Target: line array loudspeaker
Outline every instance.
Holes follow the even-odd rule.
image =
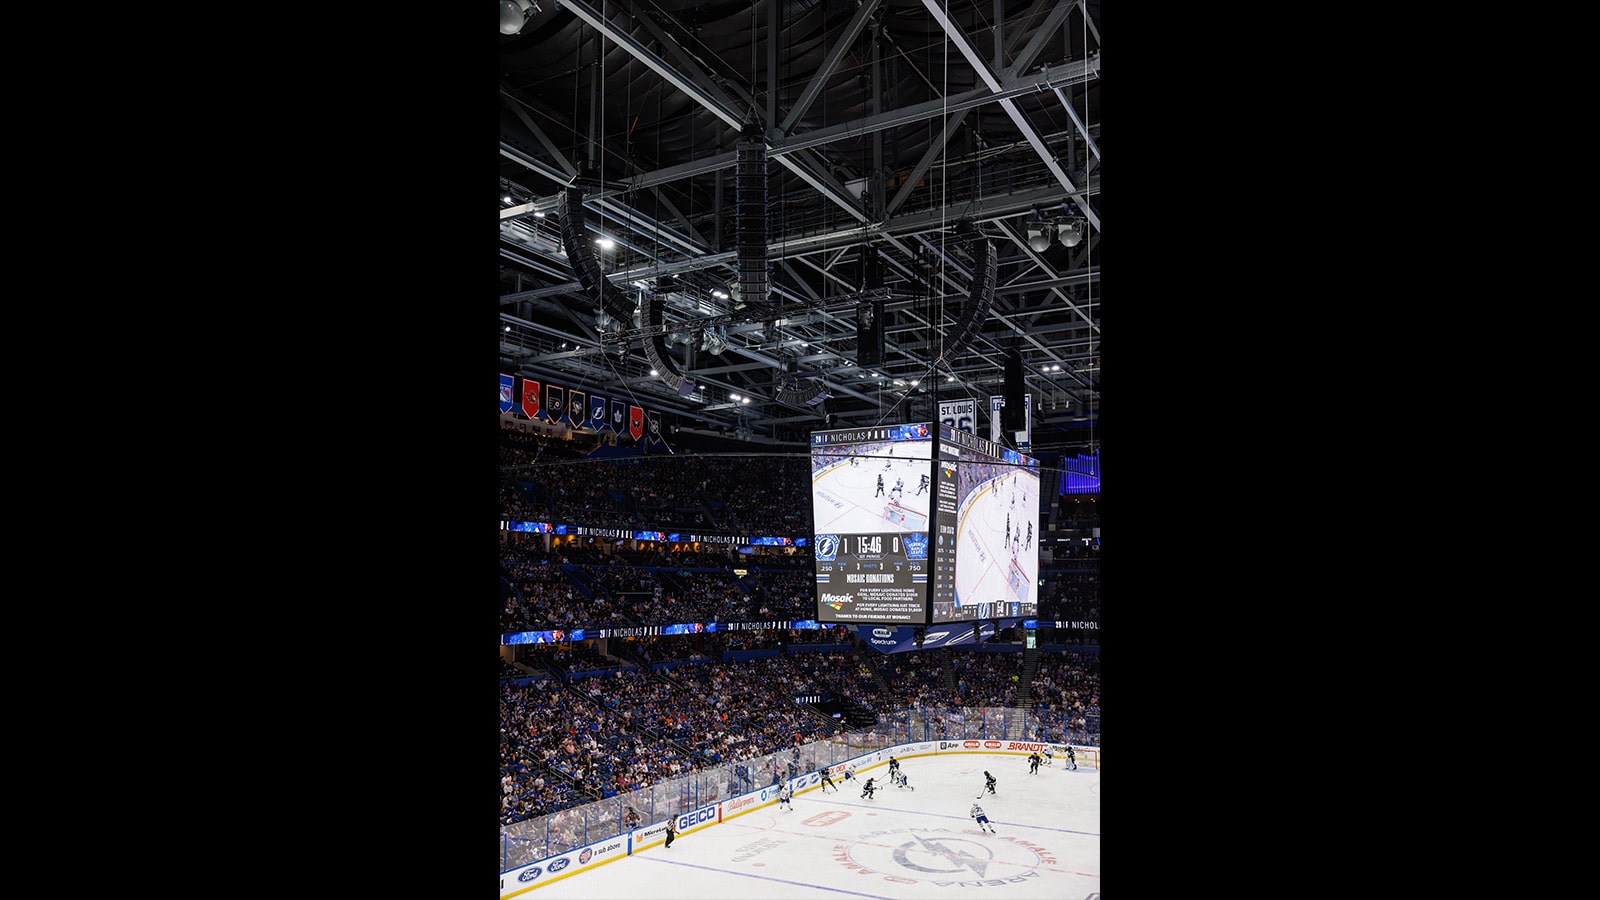
[[[626,323],[633,321],[633,305],[627,294],[604,277],[589,241],[584,226],[585,212],[582,189],[569,186],[562,191],[559,202],[560,227],[562,244],[579,284],[598,308],[618,322]],[[695,388],[668,353],[663,334],[655,334],[642,339],[645,352],[662,381],[687,397]],[[663,324],[662,312],[652,293],[647,292],[645,303],[646,320],[654,327]]]
[[[1019,350],[1011,349],[1006,352],[1005,358],[1004,405],[1002,409],[1001,424],[1002,429],[1007,432],[1023,431],[1026,427],[1025,402],[1024,398],[1025,388],[1021,356]]]
[[[987,319],[995,293],[997,270],[997,260],[992,241],[985,240],[978,244],[978,255],[968,299],[964,305],[955,327],[954,335],[950,340],[943,354],[944,360],[954,360]]]

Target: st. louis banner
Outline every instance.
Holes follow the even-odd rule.
[[[941,423],[954,429],[977,435],[976,426],[975,400],[971,398],[961,400],[947,401],[939,401],[939,418]]]
[[[593,430],[598,431],[607,427],[606,413],[607,407],[606,398],[591,394],[589,404],[588,427]]]
[[[500,373],[500,412],[503,414],[511,411],[515,405],[514,395],[513,391],[515,379],[513,375]]]
[[[540,383],[533,380],[523,379],[522,405],[523,413],[530,419],[538,417],[542,414],[540,402]]]

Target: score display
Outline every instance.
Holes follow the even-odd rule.
[[[930,624],[1038,615],[1038,598],[1040,481],[1037,461],[999,444],[943,424],[938,430],[937,503],[935,522],[935,583]]]
[[[934,431],[930,422],[889,426],[812,432],[810,444],[817,610],[817,622],[907,625],[928,625],[930,521],[934,498],[933,475]]]

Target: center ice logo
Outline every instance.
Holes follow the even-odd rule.
[[[1056,864],[1055,854],[1040,845],[1013,839],[980,838],[947,829],[893,829],[862,834],[861,842],[834,851],[834,860],[847,868],[864,873],[878,872],[898,882],[929,882],[941,886],[959,885],[984,886],[1021,882],[1040,877],[1037,866]]]

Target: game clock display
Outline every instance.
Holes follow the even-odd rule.
[[[932,500],[933,427],[929,422],[884,427],[813,432],[811,438],[812,487],[817,615],[818,622],[899,625],[927,625],[930,565],[928,532]]]

